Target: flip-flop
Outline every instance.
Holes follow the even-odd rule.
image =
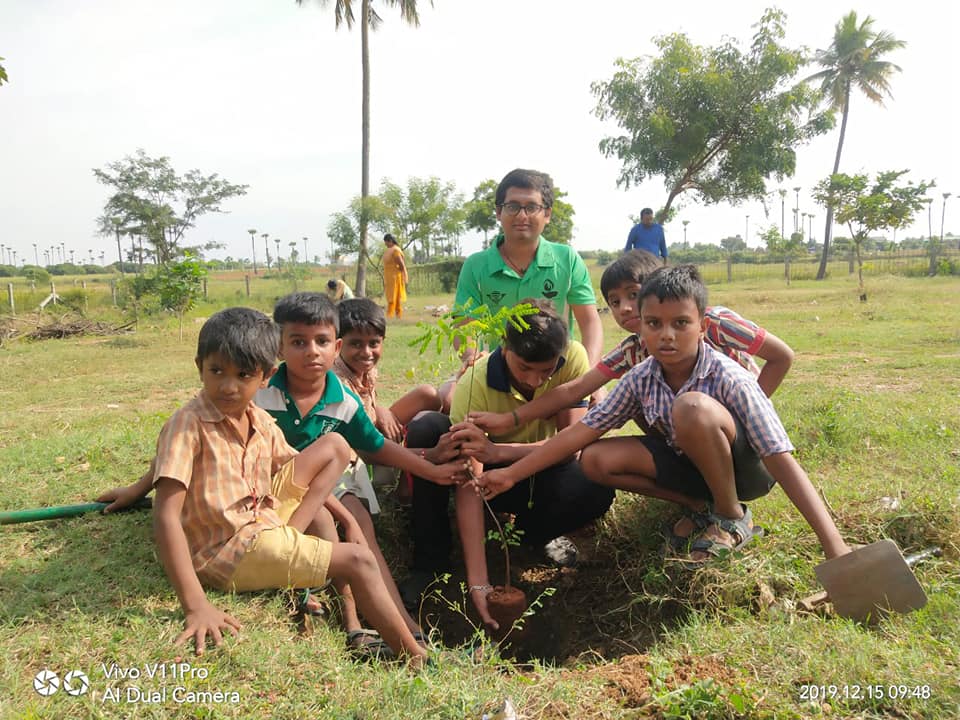
[[[323,603],[316,598],[313,594],[313,590],[309,588],[301,590],[292,590],[291,603],[292,610],[291,615],[319,617],[325,616],[327,612]]]
[[[347,632],[346,642],[348,650],[354,658],[365,661],[380,660],[392,660],[395,656],[393,651],[376,630],[362,628]]]

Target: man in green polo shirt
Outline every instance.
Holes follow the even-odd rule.
[[[596,305],[596,298],[588,272],[580,256],[569,246],[548,241],[540,236],[551,217],[554,191],[552,179],[547,174],[533,170],[515,169],[505,176],[495,192],[496,214],[502,230],[490,248],[473,254],[466,259],[458,279],[455,305],[463,307],[469,300],[471,308],[486,304],[494,314],[500,307],[513,307],[523,298],[536,298],[550,301],[560,317],[566,317],[568,325],[575,319],[591,366],[598,362],[602,353],[602,328]]]

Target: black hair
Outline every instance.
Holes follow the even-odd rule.
[[[495,203],[498,208],[504,204],[507,191],[512,187],[540,191],[542,203],[546,208],[551,208],[554,201],[554,188],[552,179],[548,174],[534,170],[517,168],[511,171],[502,179],[497,188],[495,196]]]
[[[644,215],[648,214],[652,215],[653,214],[653,210],[651,208],[647,207],[648,208],[643,208],[641,211],[641,217]]]
[[[280,298],[275,305],[273,316],[276,323],[282,327],[286,323],[295,322],[310,325],[331,325],[339,336],[339,318],[337,308],[325,294],[314,292],[296,292]]]
[[[671,267],[664,267],[651,274],[643,284],[640,293],[641,304],[646,297],[655,296],[662,302],[666,300],[677,300],[692,299],[696,304],[700,317],[704,315],[707,303],[707,290],[695,265],[687,264]]]
[[[354,298],[341,301],[338,306],[339,314],[340,333],[341,337],[352,331],[368,331],[385,338],[386,330],[386,321],[383,308],[368,298]]]
[[[520,358],[528,362],[545,362],[557,359],[567,347],[569,338],[567,326],[547,300],[525,299],[520,303],[527,303],[538,308],[538,312],[524,316],[523,319],[530,327],[522,332],[508,322],[503,343],[504,348],[516,353]]]
[[[601,278],[601,293],[606,301],[610,291],[626,283],[635,283],[642,284],[647,276],[651,273],[662,267],[661,261],[653,254],[645,250],[635,249],[624,254],[605,269]]]
[[[386,233],[383,238],[385,242],[389,241],[390,242],[396,243],[396,241],[394,237],[391,233]]]
[[[222,310],[209,317],[200,330],[198,341],[196,359],[201,366],[206,358],[215,353],[219,353],[241,370],[250,372],[259,369],[266,375],[274,366],[278,355],[280,344],[279,328],[268,316],[261,312],[250,308],[236,307]]]
[[[338,286],[337,280],[336,279],[332,279],[327,281],[327,287],[332,290],[336,290]]]

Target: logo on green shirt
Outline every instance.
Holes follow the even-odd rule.
[[[558,291],[554,289],[554,284],[552,280],[548,278],[544,281],[542,293],[544,297],[552,299],[558,295]]]

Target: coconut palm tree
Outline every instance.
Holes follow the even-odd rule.
[[[370,88],[369,29],[377,29],[383,20],[372,6],[373,0],[333,0],[335,20],[335,28],[339,29],[342,24],[346,24],[348,29],[352,29],[355,21],[354,10],[356,6],[360,5],[361,28],[362,107],[362,148],[361,201],[364,207],[369,196],[370,115]],[[355,291],[358,297],[365,296],[365,283],[368,237],[368,221],[367,214],[364,210],[361,214],[359,226],[359,253]],[[417,0],[380,0],[384,5],[399,8],[402,19],[413,26],[419,26],[419,17],[417,9]],[[321,4],[328,4],[332,0],[320,0]],[[296,0],[298,5],[303,5],[306,0]]]
[[[816,51],[815,60],[824,69],[806,79],[811,82],[820,83],[820,88],[831,108],[842,112],[841,127],[832,174],[838,173],[849,113],[851,91],[856,87],[869,99],[881,105],[885,96],[892,97],[889,83],[893,74],[902,70],[899,66],[882,59],[885,55],[904,47],[906,43],[896,39],[890,32],[874,30],[874,19],[868,15],[860,24],[855,11],[851,11],[836,24],[832,43],[828,49]],[[827,260],[833,220],[833,210],[827,207],[827,213],[822,256],[817,275],[817,280],[825,278]]]

